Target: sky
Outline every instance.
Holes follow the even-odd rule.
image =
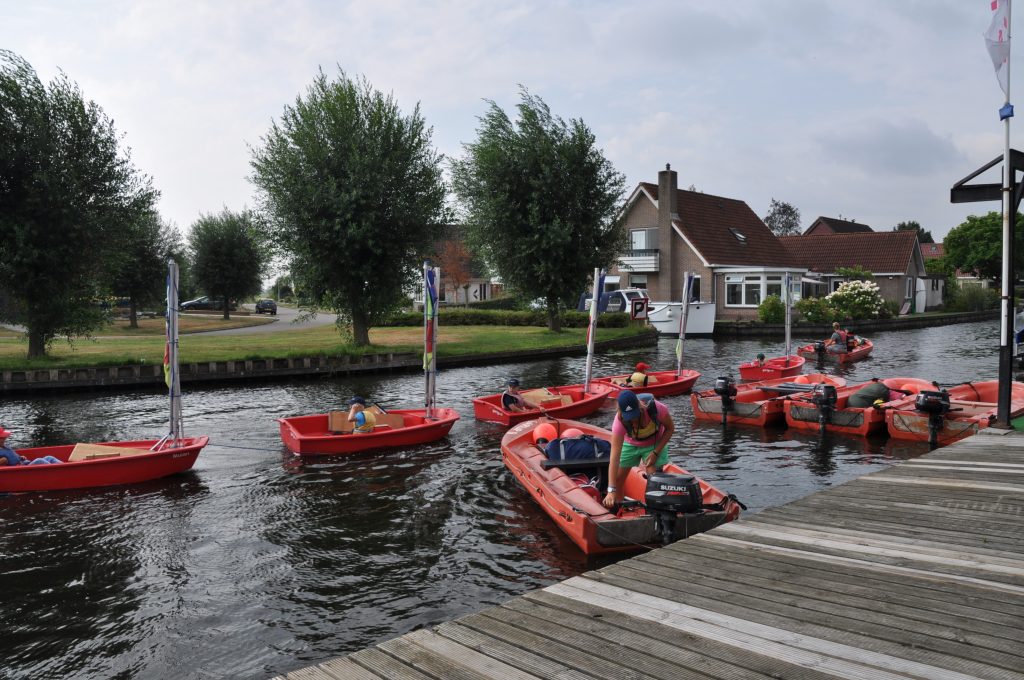
[[[645,3],[543,0],[505,3],[467,0],[441,2],[270,0],[231,1],[0,0],[0,46],[26,58],[45,82],[62,70],[113,119],[136,165],[161,192],[160,211],[184,232],[201,215],[256,206],[254,188],[249,181],[251,150],[319,72],[365,76],[376,89],[393,95],[406,114],[419,105],[439,152],[456,159],[473,139],[488,99],[512,113],[523,85],[565,119],[582,119],[596,135],[597,144],[626,179],[627,193],[670,163],[682,187],[742,200],[763,218],[773,198],[796,206],[804,229],[819,215],[857,220],[881,231],[914,219],[939,240],[967,216],[1000,209],[998,203],[950,204],[951,185],[1002,153],[1005,129],[997,114],[1004,101],[982,38],[990,19],[989,0],[731,0],[649,0]],[[1011,58],[1011,94],[1021,65],[1018,48]],[[1011,142],[1017,147],[1019,125],[1011,125]]]

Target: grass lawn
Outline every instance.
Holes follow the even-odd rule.
[[[421,352],[423,333],[421,328],[406,327],[372,329],[370,335],[372,344],[364,349],[343,343],[334,326],[235,336],[188,335],[180,338],[180,353],[182,363],[214,361],[370,354],[385,352]],[[137,363],[158,364],[163,361],[164,341],[162,334],[135,337],[107,336],[77,340],[71,345],[60,340],[54,343],[47,358],[30,361],[26,360],[27,342],[23,336],[0,334],[0,370],[122,365]],[[586,329],[566,329],[558,334],[539,327],[473,326],[450,326],[439,328],[439,357],[449,357],[509,351],[523,351],[560,347],[581,346],[585,343]],[[638,328],[610,328],[598,330],[598,340],[608,340],[631,336],[643,332]]]
[[[221,315],[213,315],[203,316],[181,314],[179,318],[179,335],[207,331],[231,329],[273,323],[273,319],[263,317],[233,316],[228,320],[224,320]],[[165,320],[161,317],[155,318],[139,318],[137,329],[130,329],[128,319],[116,319],[107,327],[95,334],[100,337],[119,336],[156,336],[163,337],[165,333]]]

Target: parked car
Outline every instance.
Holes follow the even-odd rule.
[[[630,313],[632,301],[647,297],[647,291],[644,289],[628,288],[601,293],[598,312],[621,312]],[[589,312],[592,301],[590,294],[585,292],[580,297],[576,311]],[[652,308],[648,305],[648,309]]]
[[[206,310],[223,310],[223,304],[221,299],[212,299],[207,296],[198,298],[181,303],[179,309],[183,311]],[[236,310],[237,304],[233,299],[229,303],[229,310],[232,311]]]
[[[255,305],[255,311],[257,314],[262,313],[268,313],[272,315],[277,315],[277,302],[271,299],[258,299]]]

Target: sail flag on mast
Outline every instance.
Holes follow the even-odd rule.
[[[434,360],[435,342],[433,320],[436,314],[437,294],[434,268],[427,267],[425,275],[425,294],[424,301],[425,307],[424,311],[427,321],[425,327],[424,361],[423,366],[424,370],[429,370]]]
[[[1009,94],[1009,71],[1010,39],[1009,20],[1010,0],[992,0],[990,6],[993,13],[990,25],[984,35],[986,46],[994,67],[997,79],[1004,94]]]
[[[166,337],[165,352],[163,360],[163,369],[165,380],[165,384],[171,388],[171,343],[172,327],[171,310],[168,309],[166,315]],[[173,294],[172,288],[171,273],[169,272],[167,276],[167,301],[169,306],[172,302]]]

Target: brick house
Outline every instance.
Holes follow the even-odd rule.
[[[820,216],[801,234],[804,236],[815,236],[833,234],[874,232],[869,225],[856,223],[855,220],[844,220],[840,218],[831,218]]]
[[[693,298],[705,301],[715,301],[718,319],[757,319],[757,307],[766,296],[781,293],[784,275],[788,273],[798,277],[806,271],[746,203],[740,200],[678,189],[677,173],[667,166],[658,174],[658,184],[640,183],[626,201],[624,227],[629,235],[629,247],[609,273],[623,287],[645,288],[653,302],[678,301],[682,297],[683,273],[689,271],[696,275]]]

